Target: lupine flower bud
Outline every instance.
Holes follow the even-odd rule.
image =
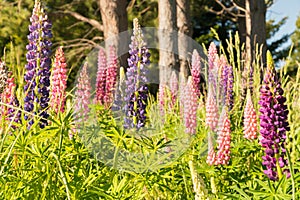
[[[146,112],[145,107],[146,109],[146,101],[148,97],[148,89],[145,84],[147,83],[146,74],[147,73],[146,66],[150,64],[150,59],[149,61],[150,54],[147,49],[144,41],[144,37],[141,29],[137,19],[134,19],[134,24],[133,35],[131,38],[130,51],[129,49],[130,58],[128,58],[128,64],[129,68],[127,70],[126,77],[127,77],[126,81],[127,87],[125,91],[127,95],[125,99],[127,103],[125,107],[126,116],[125,119],[125,125],[124,123],[125,128],[130,128],[135,127],[139,128],[145,126],[146,115],[145,117]]]
[[[217,140],[218,146],[218,150],[216,156],[216,160],[215,164],[227,165],[229,163],[230,155],[230,121],[228,117],[228,112],[226,107],[224,107],[221,115],[218,130],[217,132],[218,136]]]
[[[36,0],[31,18],[30,17],[31,24],[29,27],[30,34],[28,36],[29,44],[25,47],[28,51],[26,55],[27,63],[25,67],[26,71],[24,78],[26,84],[24,87],[25,96],[24,103],[24,110],[32,113],[42,118],[39,121],[40,128],[44,128],[48,124],[47,119],[49,115],[47,114],[49,98],[50,75],[50,71],[51,61],[50,57],[49,57],[51,53],[50,49],[52,45],[50,38],[52,38],[52,34],[51,29],[52,26],[48,19],[48,17],[41,5],[40,1]],[[30,127],[34,122],[33,116],[25,113],[24,118],[28,121]]]
[[[288,114],[288,110],[286,104],[285,106],[286,99],[283,95],[284,92],[281,86],[280,80],[277,77],[271,53],[268,50],[267,55],[267,68],[264,76],[264,80],[262,86],[260,90],[260,98],[259,102],[260,106],[260,131],[261,135],[260,142],[263,148],[265,148],[265,156],[263,156],[263,165],[267,168],[263,172],[272,180],[278,180],[278,178],[281,178],[283,168],[288,165],[287,159],[285,158],[286,154],[286,131],[290,131],[288,120],[287,122]],[[287,169],[283,171],[289,173]]]
[[[2,93],[6,86],[6,83],[8,75],[7,67],[6,67],[5,63],[0,60],[0,94]],[[0,100],[1,102],[1,97]]]
[[[105,90],[106,82],[106,57],[105,50],[102,48],[99,49],[98,58],[98,65],[96,83],[96,91],[95,102],[100,104],[103,105],[104,103]]]
[[[247,94],[246,105],[244,111],[244,128],[243,126],[244,133],[244,137],[249,140],[253,140],[257,138],[257,119],[256,112],[255,110],[252,102],[250,90],[248,90]]]
[[[217,127],[218,123],[219,114],[218,113],[218,109],[216,101],[214,94],[213,96],[212,86],[209,86],[207,98],[206,105],[206,125],[213,131],[215,131]]]
[[[192,55],[192,64],[191,73],[193,80],[194,87],[195,87],[197,92],[197,96],[200,97],[200,86],[201,70],[201,63],[200,59],[201,59],[199,54],[195,48]]]
[[[106,72],[105,94],[104,99],[105,103],[107,107],[110,107],[113,102],[114,98],[114,95],[116,87],[117,72],[118,66],[116,51],[115,47],[113,46],[109,46],[109,55],[108,64]]]
[[[196,89],[194,87],[192,77],[190,76],[186,85],[185,91],[184,110],[184,120],[186,129],[186,133],[192,134],[196,134],[197,122],[197,115],[198,101]]]
[[[76,114],[76,118],[78,118],[80,119],[76,121],[78,122],[82,122],[87,120],[88,119],[89,107],[88,107],[90,103],[89,101],[91,96],[91,86],[89,81],[89,77],[87,71],[88,64],[85,62],[79,76],[77,85],[76,86],[77,89],[75,93],[75,106],[74,111]]]
[[[171,106],[170,104],[171,110],[174,105],[176,101],[178,94],[178,80],[177,75],[175,71],[172,71],[170,79],[170,84],[171,100]]]
[[[67,71],[66,66],[67,68],[66,60],[62,47],[60,47],[56,50],[55,57],[53,67],[53,69],[51,79],[51,98],[50,105],[53,110],[57,113],[60,112],[64,112],[66,94],[67,82]]]

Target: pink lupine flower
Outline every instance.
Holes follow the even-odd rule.
[[[195,88],[194,89],[192,77],[190,76],[186,85],[185,91],[184,110],[184,119],[186,130],[186,132],[192,134],[196,134],[197,122],[197,116],[198,100]]]
[[[208,94],[206,104],[206,125],[213,131],[215,131],[217,127],[218,123],[219,114],[218,113],[218,109],[215,96],[213,94],[212,86],[210,86],[208,92]]]
[[[257,138],[257,116],[251,99],[250,90],[248,90],[246,104],[244,111],[244,126],[243,128],[244,132],[244,136],[246,139],[253,140]]]
[[[170,87],[171,97],[172,101],[171,99],[172,105],[171,103],[171,108],[173,107],[176,101],[178,93],[178,80],[177,75],[175,71],[173,71],[170,78]]]
[[[164,112],[165,105],[166,93],[167,86],[165,84],[161,83],[160,85],[159,83],[158,98],[158,103],[161,114],[162,115],[166,114]]]
[[[215,164],[227,165],[229,163],[230,155],[230,132],[231,134],[230,125],[230,121],[228,117],[228,112],[226,107],[224,107],[222,113],[220,120],[220,124],[218,128],[218,136],[217,140],[218,146],[218,150],[216,155],[217,157]]]
[[[208,59],[209,69],[211,70],[215,68],[215,61],[217,54],[217,50],[216,45],[212,42],[211,41],[208,51]]]
[[[199,86],[200,86],[201,69],[200,56],[196,49],[194,49],[192,56],[192,62],[191,73],[193,80],[193,84],[196,90],[198,98],[199,96],[200,98],[200,90]]]
[[[60,111],[60,112],[64,112],[65,102],[66,97],[67,79],[67,66],[66,61],[62,47],[60,47],[56,50],[55,57],[53,67],[53,69],[51,79],[51,98],[50,105],[53,110],[57,113]]]
[[[186,80],[183,73],[179,73],[179,97],[180,113],[182,117],[183,115],[184,110],[185,94]]]
[[[110,107],[113,102],[115,90],[116,88],[117,73],[118,67],[118,63],[117,59],[116,50],[114,46],[109,46],[109,55],[108,64],[106,72],[105,94],[104,99],[105,103],[107,107]]]
[[[98,65],[96,83],[96,90],[95,103],[104,104],[105,89],[106,83],[106,66],[107,62],[106,61],[106,57],[105,50],[102,48],[100,48],[98,55]]]
[[[89,109],[88,105],[90,104],[89,99],[90,101],[91,91],[91,86],[89,81],[89,77],[87,71],[88,64],[85,62],[79,76],[77,85],[76,86],[77,89],[75,93],[75,106],[74,110],[77,115],[76,117],[79,118],[78,122],[82,122],[82,120],[87,120],[88,118]]]
[[[14,90],[16,85],[14,81],[14,78],[9,75],[8,76],[6,80],[6,87],[4,89],[2,95],[1,93],[1,98],[0,98],[2,103],[5,104],[10,104],[14,99]],[[1,116],[5,117],[4,118],[8,117],[9,111],[8,107],[4,105],[1,105],[0,108],[1,109],[0,112]]]
[[[214,165],[215,164],[217,160],[216,156],[216,152],[215,152],[213,147],[211,148],[209,148],[208,154],[206,162],[208,165]]]

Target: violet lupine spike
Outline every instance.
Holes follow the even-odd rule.
[[[47,15],[41,5],[40,1],[36,0],[31,18],[30,17],[31,25],[28,26],[30,32],[28,36],[29,43],[26,47],[27,51],[28,51],[26,55],[27,63],[25,66],[26,72],[24,78],[26,83],[24,87],[25,96],[24,103],[24,110],[40,117],[39,124],[40,128],[44,128],[48,124],[47,119],[49,117],[48,110],[49,95],[50,77],[50,71],[51,61],[50,57],[51,51],[50,49],[52,45],[50,38],[52,38],[52,34],[51,29],[52,25],[49,20]],[[34,123],[34,117],[31,115],[25,113],[24,118],[28,121],[29,127]]]
[[[244,137],[249,140],[253,140],[257,138],[257,117],[256,112],[253,105],[251,97],[251,93],[250,90],[248,90],[246,99],[246,103],[244,111],[244,125],[243,127]]]
[[[64,112],[66,96],[67,80],[67,67],[66,60],[62,47],[59,47],[56,51],[53,65],[53,69],[51,79],[51,99],[50,104],[51,108],[56,112],[54,113],[63,112]]]
[[[193,80],[194,87],[195,87],[197,92],[197,96],[200,97],[200,86],[201,70],[201,59],[199,54],[195,48],[192,55],[192,61],[191,65],[192,65],[191,69],[191,73]]]
[[[87,62],[85,62],[78,78],[78,82],[76,86],[77,89],[75,93],[75,100],[74,113],[76,114],[76,118],[78,118],[77,122],[82,123],[88,119],[89,107],[90,102],[89,102],[91,95],[91,85],[89,81],[89,78],[87,70],[88,66]]]
[[[227,65],[223,67],[222,74],[221,83],[222,81],[222,88],[221,92],[222,96],[222,104],[226,106],[228,106],[229,111],[232,109],[233,105],[233,83],[234,79],[233,74],[233,70],[232,66],[229,65],[228,67]]]
[[[230,125],[230,121],[228,116],[228,112],[226,107],[223,107],[223,110],[220,119],[218,130],[217,132],[218,136],[217,140],[218,146],[217,148],[218,150],[216,154],[216,159],[215,164],[218,165],[226,165],[229,163],[230,157],[230,143],[231,139],[230,132],[231,134]]]
[[[144,41],[144,37],[141,29],[137,19],[135,17],[134,22],[133,35],[131,38],[130,50],[129,51],[130,56],[128,59],[128,68],[126,74],[126,83],[127,87],[125,92],[128,95],[124,98],[127,103],[125,107],[125,112],[126,114],[124,126],[126,128],[131,128],[135,127],[139,129],[145,125],[146,117],[146,110],[145,112],[146,105],[146,101],[148,97],[148,89],[146,85],[147,81],[146,76],[147,72],[146,68],[150,63],[150,59],[149,61],[150,54],[148,50]]]
[[[198,99],[196,90],[194,87],[192,78],[191,75],[188,79],[185,90],[184,109],[184,121],[186,129],[186,133],[192,134],[192,135],[196,134],[197,124],[197,117]]]
[[[105,50],[102,48],[100,48],[98,54],[98,65],[96,83],[96,90],[95,103],[98,103],[102,105],[104,104],[105,89],[106,83],[106,68],[107,62]]]
[[[175,71],[172,71],[170,79],[170,85],[171,101],[171,106],[170,104],[171,110],[175,104],[178,94],[178,79],[177,75]]]
[[[214,95],[212,90],[212,86],[209,86],[207,98],[206,105],[206,125],[211,129],[209,130],[215,131],[217,127],[218,123],[219,114],[218,113],[218,108],[215,96]]]
[[[104,98],[105,104],[108,108],[111,107],[112,104],[114,99],[114,96],[116,88],[117,77],[118,63],[117,59],[116,50],[114,46],[109,46],[109,55],[108,64],[106,72],[105,92],[105,94]]]
[[[260,139],[260,143],[265,150],[265,156],[263,156],[263,165],[267,168],[263,172],[272,180],[278,180],[282,175],[282,171],[286,173],[289,177],[289,173],[288,169],[281,170],[289,164],[286,158],[286,132],[290,130],[288,120],[288,113],[287,105],[285,105],[286,99],[283,95],[284,92],[281,86],[281,83],[277,76],[274,65],[271,53],[268,50],[267,55],[267,68],[265,73],[263,82],[262,86],[260,90],[260,98],[259,102],[260,108],[260,131],[261,135]]]
[[[213,86],[212,88],[214,95],[216,95],[217,79],[218,66],[216,66],[216,61],[218,58],[217,50],[216,46],[212,41],[211,43],[208,50],[208,65],[209,63],[208,70],[208,85],[212,85]]]

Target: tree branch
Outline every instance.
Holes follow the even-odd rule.
[[[76,12],[70,11],[61,11],[64,13],[69,14],[75,18],[81,21],[88,23],[100,31],[103,31],[103,25],[102,25],[96,20],[85,17],[80,14]]]

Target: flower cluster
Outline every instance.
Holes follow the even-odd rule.
[[[40,117],[39,124],[41,128],[45,127],[48,123],[47,124],[48,112],[47,114],[49,98],[50,75],[50,71],[51,61],[50,57],[49,57],[51,53],[50,49],[52,45],[50,38],[52,38],[52,34],[51,29],[52,26],[48,19],[48,17],[41,5],[41,3],[37,0],[35,3],[32,15],[30,19],[31,23],[29,27],[30,34],[28,36],[29,44],[25,47],[28,51],[26,55],[27,63],[25,67],[26,71],[24,78],[26,83],[24,87],[25,97],[24,102],[24,110],[37,116]],[[24,118],[29,121],[29,127],[34,123],[33,115],[25,114]]]
[[[283,90],[280,81],[277,77],[271,53],[267,51],[267,68],[265,73],[264,78],[263,84],[260,90],[260,98],[259,102],[260,106],[260,130],[261,136],[260,141],[261,145],[265,148],[265,156],[263,156],[263,165],[267,168],[263,172],[272,180],[276,180],[281,177],[282,172],[282,168],[288,165],[288,163],[285,157],[286,155],[286,151],[285,147],[286,143],[286,132],[290,130],[288,120],[287,122],[288,112],[286,104],[285,106],[286,99],[283,95]],[[287,169],[283,171],[288,173]]]
[[[95,102],[100,104],[103,105],[104,103],[105,90],[106,80],[106,54],[104,49],[102,48],[100,48],[98,54],[98,65],[96,83],[96,91]]]
[[[149,61],[150,54],[147,49],[143,37],[142,31],[138,23],[138,19],[134,19],[134,24],[133,35],[131,38],[131,44],[129,45],[130,49],[129,52],[130,56],[128,59],[128,64],[129,68],[127,69],[126,76],[126,83],[127,87],[125,91],[127,95],[124,100],[128,103],[125,106],[125,112],[126,114],[124,127],[128,128],[133,127],[141,128],[145,125],[146,115],[145,117],[146,111],[145,112],[146,105],[146,101],[148,97],[148,89],[146,85],[147,81],[146,76],[147,71],[146,66],[150,64],[150,59]]]
[[[88,107],[90,103],[89,101],[91,96],[91,86],[89,81],[89,77],[87,71],[88,66],[87,62],[85,62],[78,78],[78,82],[76,86],[77,89],[75,93],[75,106],[74,111],[76,114],[76,118],[78,118],[77,122],[82,122],[87,120],[88,119],[89,107]]]
[[[184,110],[184,121],[186,129],[186,132],[190,134],[196,134],[197,122],[197,114],[198,102],[197,91],[193,83],[192,77],[190,76],[186,85],[185,91]]]
[[[207,98],[206,107],[206,125],[211,129],[209,130],[215,131],[217,127],[218,123],[218,116],[219,118],[218,108],[215,97],[213,91],[212,86],[209,86]]]
[[[8,73],[7,68],[5,64],[5,62],[2,62],[0,59],[0,95],[3,92],[6,86],[6,82],[8,77]],[[1,101],[1,97],[0,99]]]
[[[59,47],[56,51],[53,65],[53,69],[51,79],[51,98],[50,105],[53,110],[57,113],[60,111],[60,112],[64,112],[65,100],[66,96],[67,80],[67,71],[66,66],[67,68],[66,60],[62,47]]]
[[[253,140],[257,138],[257,119],[256,112],[253,105],[251,97],[250,90],[248,90],[244,112],[244,125],[243,129],[244,133],[244,137],[249,140]]]
[[[224,105],[228,106],[229,110],[231,110],[233,106],[233,83],[234,79],[233,74],[233,70],[232,66],[230,66],[226,65],[222,67],[222,71],[221,82],[222,88],[221,93],[222,101],[223,105]]]
[[[196,49],[194,49],[192,56],[192,61],[191,65],[192,65],[191,69],[191,73],[193,80],[193,84],[196,90],[197,96],[200,97],[200,85],[201,71],[201,67],[200,56]]]

